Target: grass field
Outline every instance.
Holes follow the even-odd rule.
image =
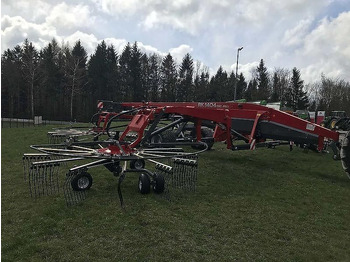
[[[305,153],[298,148],[290,152],[288,146],[252,151],[230,152],[221,144],[216,144],[211,151],[201,154],[196,192],[183,195],[171,202],[155,194],[141,195],[137,192],[137,174],[128,174],[123,185],[125,209],[120,208],[117,192],[117,179],[104,168],[91,169],[95,182],[84,202],[72,207],[66,207],[63,196],[51,196],[33,200],[23,179],[22,154],[29,151],[29,144],[47,143],[46,133],[51,127],[47,127],[3,128],[1,140],[1,193],[2,261],[350,261],[350,181],[342,170],[340,162],[333,161],[330,154]]]

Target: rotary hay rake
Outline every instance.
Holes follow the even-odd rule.
[[[221,102],[215,103],[124,103],[120,104],[124,111],[114,114],[105,124],[104,131],[109,138],[103,141],[80,142],[71,137],[61,144],[36,145],[30,146],[41,154],[25,154],[23,158],[32,196],[36,197],[46,194],[53,194],[59,192],[59,183],[57,168],[64,163],[84,161],[88,162],[70,168],[63,183],[63,192],[68,205],[76,204],[86,197],[86,193],[92,184],[92,177],[87,171],[93,167],[104,166],[118,178],[118,194],[122,206],[124,201],[121,191],[121,185],[127,173],[139,173],[138,191],[143,194],[149,193],[152,186],[154,193],[161,193],[168,198],[179,188],[186,191],[194,191],[198,165],[197,158],[199,154],[210,148],[216,141],[224,141],[230,150],[253,150],[259,147],[267,147],[271,148],[284,144],[296,144],[320,152],[326,150],[328,145],[333,149],[333,159],[341,159],[344,170],[350,178],[350,132],[342,134],[343,138],[342,146],[339,139],[339,133],[280,111],[258,105],[246,103]],[[145,168],[145,162],[154,166],[150,168]],[[242,139],[246,144],[236,142]],[[129,123],[125,123],[126,119],[130,119]]]
[[[114,121],[118,123],[126,115],[135,114],[129,124],[122,123],[117,126],[108,126],[108,139],[104,141],[91,141],[85,142],[77,141],[73,138],[68,139],[63,143],[58,144],[32,145],[31,148],[41,153],[24,154],[23,159],[25,178],[29,185],[31,196],[35,198],[45,195],[51,195],[63,192],[67,205],[75,204],[85,199],[87,190],[92,186],[92,177],[87,171],[93,167],[104,166],[118,178],[118,194],[122,206],[124,201],[121,190],[121,184],[125,178],[126,174],[131,172],[139,173],[139,192],[143,194],[149,193],[152,186],[154,193],[163,193],[166,198],[170,199],[172,190],[180,189],[186,191],[194,191],[197,177],[197,155],[208,148],[204,142],[188,142],[176,143],[176,146],[182,145],[184,148],[170,147],[172,143],[152,143],[150,136],[144,136],[144,132],[149,133],[152,128],[151,122],[154,117],[154,111],[141,107],[115,115]],[[61,182],[59,168],[62,164],[79,161],[88,162],[83,164],[77,165],[69,169],[63,182]],[[191,144],[197,146],[199,150],[188,148]],[[146,162],[154,166],[150,169],[145,167]]]
[[[92,137],[95,141],[98,140],[101,135],[105,135],[107,131],[107,125],[110,119],[116,115],[123,110],[123,109],[120,103],[116,103],[112,101],[106,101],[99,101],[97,106],[98,112],[94,114],[91,118],[90,123],[91,125],[87,127],[81,126],[74,126],[59,128],[55,128],[54,131],[47,132],[48,142],[49,144],[60,143],[64,142],[67,138],[74,138],[75,141],[82,140],[87,140]],[[131,119],[131,115],[125,115],[123,118],[127,120]]]

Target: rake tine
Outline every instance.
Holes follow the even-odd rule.
[[[51,159],[50,155],[46,154],[38,153],[27,153],[29,154],[24,154],[22,158],[24,174],[24,179],[26,182],[27,178],[27,177],[30,171],[31,163],[36,162],[40,160],[49,160]]]
[[[85,170],[84,168],[80,168],[80,169],[71,170],[67,173],[65,182],[63,187],[65,199],[67,206],[71,206],[72,205],[77,204],[86,198],[86,192],[85,190],[81,191],[74,191],[71,185],[72,180],[83,171]]]
[[[44,184],[45,182],[45,178],[44,174],[46,174],[46,171],[47,167],[45,166],[41,167],[39,167],[39,171],[38,175],[39,173],[38,180],[38,188],[39,198],[42,195],[44,195],[45,188]]]
[[[34,167],[29,167],[28,178],[30,193],[31,197],[33,197],[33,192],[32,187],[33,189],[32,185],[34,173]]]
[[[38,166],[35,166],[33,169],[33,178],[32,183],[34,187],[34,197],[37,197],[38,192],[37,194],[38,188],[37,189],[38,184],[37,186],[38,177],[40,170],[39,172]]]
[[[150,161],[156,163],[155,169],[156,169],[155,173],[159,175],[163,176],[165,183],[165,187],[162,195],[168,200],[170,200],[170,191],[169,189],[172,183],[172,179],[173,169],[170,165],[161,163],[156,161]]]
[[[59,193],[59,178],[58,180],[59,172],[59,165],[57,165],[56,172],[56,176],[52,179],[54,179],[56,183],[53,184],[57,186],[54,187],[55,191],[55,192]]]
[[[49,196],[54,194],[59,193],[59,178],[58,180],[59,172],[59,163],[52,163],[48,164],[33,164],[29,167],[28,174],[28,183],[30,191],[31,197],[40,197],[45,195]],[[40,158],[44,160],[48,158],[44,157],[36,157],[36,161]]]
[[[186,156],[186,158],[173,158],[173,163],[174,167],[173,178],[174,180],[173,187],[185,190],[186,191],[195,191],[195,186],[197,179],[197,168],[198,166],[197,161],[194,157],[190,156]]]
[[[70,189],[70,183],[74,174],[74,173],[69,171],[66,175],[66,179],[64,183],[63,189],[64,191],[64,195],[67,206],[69,206],[73,203],[73,199],[71,198]]]
[[[29,161],[24,155],[22,158],[24,177],[24,181],[28,180],[27,179],[27,173],[29,176]]]

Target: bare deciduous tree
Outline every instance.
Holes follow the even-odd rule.
[[[24,78],[29,87],[29,93],[31,117],[34,119],[34,94],[35,84],[39,77],[39,55],[36,49],[30,41],[30,44],[26,38],[23,47],[22,69],[22,70]]]
[[[67,80],[66,87],[69,93],[70,97],[70,119],[73,120],[73,106],[75,95],[79,93],[88,82],[87,80],[86,67],[86,58],[87,56],[85,50],[78,52],[77,53],[77,49],[81,49],[80,42],[77,42],[72,52],[67,46],[64,51],[66,59],[65,76]]]

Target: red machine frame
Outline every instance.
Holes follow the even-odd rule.
[[[237,135],[245,137],[253,150],[255,142],[263,142],[267,139],[277,139],[281,140],[307,144],[316,144],[319,151],[323,149],[325,145],[325,141],[331,140],[337,143],[339,140],[339,133],[281,111],[251,103],[219,102],[154,102],[125,102],[120,104],[125,108],[133,108],[146,107],[137,113],[131,121],[129,126],[122,137],[131,130],[138,132],[140,139],[133,145],[135,146],[140,142],[143,133],[148,123],[154,119],[161,111],[165,114],[171,114],[183,116],[190,119],[195,123],[196,137],[199,142],[202,138],[201,133],[202,121],[211,121],[216,124],[213,137],[215,141],[226,141],[228,149],[232,149],[232,137]],[[245,125],[239,132],[235,132],[236,128],[235,124],[241,125]],[[262,131],[258,128],[265,125],[264,130],[265,134],[257,134]],[[273,130],[268,131],[269,128],[281,129],[273,133]],[[228,132],[229,129],[234,132]],[[134,123],[138,123],[137,127]]]
[[[27,154],[23,155],[24,169],[28,171],[28,180],[32,182],[34,186],[30,184],[35,194],[47,192],[46,188],[40,188],[43,184],[42,176],[46,182],[53,177],[54,168],[62,162],[88,160],[92,162],[71,168],[68,173],[65,183],[65,196],[69,197],[73,194],[74,201],[80,199],[80,195],[75,196],[67,186],[71,185],[73,191],[84,191],[90,188],[92,181],[91,175],[86,172],[87,169],[103,165],[115,175],[119,176],[118,193],[122,205],[123,201],[120,186],[127,172],[136,172],[141,173],[139,180],[139,189],[141,193],[149,192],[150,183],[154,186],[155,192],[160,193],[164,191],[164,177],[157,173],[144,168],[146,160],[156,165],[157,172],[166,172],[171,173],[172,167],[158,161],[166,159],[177,159],[176,163],[194,171],[197,167],[197,162],[186,158],[199,154],[210,148],[215,141],[225,141],[228,149],[234,150],[247,149],[254,149],[259,146],[273,147],[277,145],[293,142],[305,147],[321,151],[328,145],[332,147],[334,154],[334,159],[341,159],[345,171],[349,174],[350,166],[350,132],[346,135],[345,142],[340,147],[339,138],[339,133],[281,111],[251,103],[219,102],[187,102],[183,103],[169,102],[131,102],[119,103],[111,102],[120,109],[113,112],[107,110],[97,113],[96,132],[99,131],[93,142],[80,142],[71,138],[60,144],[52,145],[32,145],[31,147],[42,154]],[[178,151],[174,146],[191,146],[198,151],[192,152]],[[109,135],[109,139],[102,141],[98,141],[98,136],[105,133]],[[163,140],[156,141],[155,137],[161,136],[165,137],[167,133],[173,136]],[[246,144],[233,144],[237,140],[244,140]],[[51,159],[51,156],[65,157],[65,159]],[[125,166],[129,160],[130,170]],[[49,171],[45,176],[37,175]],[[173,170],[186,170],[182,168]],[[130,121],[125,124],[126,119]]]

